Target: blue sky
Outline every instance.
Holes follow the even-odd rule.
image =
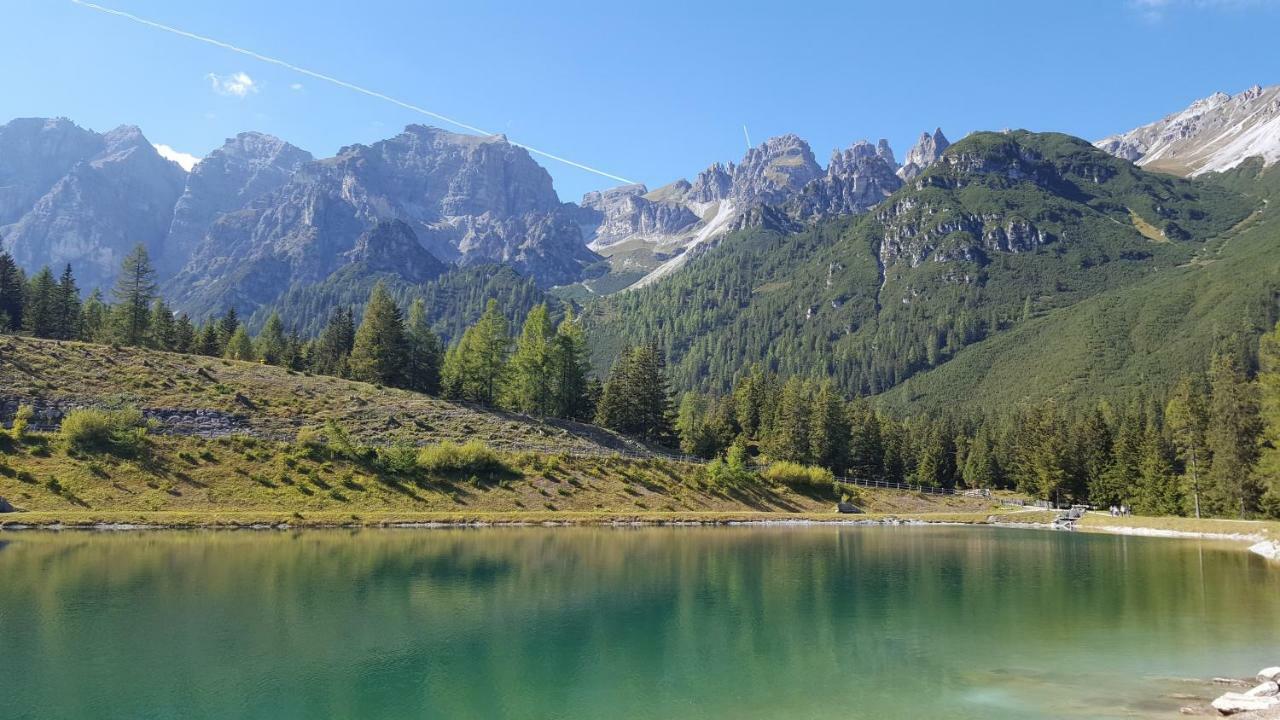
[[[743,124],[754,142],[790,131],[807,139],[824,165],[831,150],[861,139],[889,138],[900,159],[921,131],[940,125],[953,140],[971,130],[1013,127],[1062,131],[1093,139],[1156,119],[1214,91],[1280,83],[1280,3],[1269,0],[1080,0],[1072,2],[665,2],[416,2],[384,0],[297,3],[238,0],[99,0],[100,4],[289,61],[652,187],[693,174],[715,160],[738,160],[744,149]],[[238,54],[96,12],[66,0],[3,0],[0,4],[0,123],[13,117],[65,116],[96,130],[137,123],[151,140],[200,156],[242,129],[274,133],[323,157],[350,143],[376,141],[415,121],[458,129],[401,107]],[[566,201],[617,181],[541,158]]]

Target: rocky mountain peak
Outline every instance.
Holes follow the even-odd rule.
[[[768,139],[760,146],[749,149],[741,162],[733,171],[733,186],[729,196],[742,205],[764,202],[779,202],[803,188],[806,184],[822,175],[822,169],[818,164],[808,144],[793,133]]]
[[[896,169],[898,166],[896,159],[887,139],[881,139],[877,142],[877,154],[887,163]]]
[[[907,154],[901,167],[898,172],[899,177],[906,181],[913,179],[935,162],[950,145],[950,143],[939,127],[933,133],[923,132],[916,144]]]
[[[824,177],[813,180],[787,206],[791,215],[803,220],[810,220],[827,216],[860,213],[878,203],[901,187],[902,182],[895,173],[892,151],[886,140],[881,140],[876,146],[862,139],[844,150],[834,151]]]
[[[1280,86],[1264,87],[1256,85],[1233,96],[1219,92],[1194,102],[1185,109],[1152,123],[1098,141],[1095,145],[1111,154],[1151,169],[1186,176],[1222,171],[1235,167],[1249,157],[1261,157],[1267,166],[1280,160]]]
[[[7,125],[0,134],[0,185],[12,185],[0,193],[0,209],[11,223],[0,228],[0,233],[18,263],[31,271],[45,265],[57,268],[70,262],[82,287],[89,289],[109,286],[124,256],[140,242],[154,255],[159,254],[186,172],[161,156],[136,126],[122,126],[104,134],[93,133],[61,119],[28,121]]]
[[[245,208],[253,201],[279,189],[302,167],[314,159],[310,153],[273,136],[258,132],[243,132],[227,140],[193,168],[187,179],[183,194],[176,203],[170,230],[157,264],[162,277],[174,274],[189,260],[213,223],[220,215]]]

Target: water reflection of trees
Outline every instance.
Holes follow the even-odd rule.
[[[520,716],[510,697],[538,698],[544,706],[590,708],[603,692],[616,707],[647,707],[685,697],[685,705],[667,708],[696,714],[711,697],[750,716],[775,716],[840,686],[854,692],[891,681],[902,692],[937,692],[938,682],[963,685],[992,672],[1074,662],[1099,673],[1110,669],[1101,650],[1142,637],[1147,657],[1178,657],[1210,645],[1247,647],[1280,628],[1280,575],[1242,551],[1163,540],[978,529],[820,528],[517,529],[268,533],[23,534],[0,555],[0,637],[6,637],[0,676],[24,658],[80,659],[82,671],[50,667],[30,693],[42,689],[61,703],[89,707],[93,686],[135,687],[122,695],[161,693],[150,702],[181,704],[193,694],[218,698],[221,687],[253,688],[250,697],[304,697],[317,715],[333,715],[358,706],[370,717],[408,707],[433,708],[442,716]],[[147,668],[185,671],[191,678],[181,688],[155,687]],[[1265,618],[1266,627],[1242,625],[1238,618]]]

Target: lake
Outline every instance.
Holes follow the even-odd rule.
[[[1213,690],[1195,679],[1251,673],[1280,661],[1280,570],[1237,547],[1191,541],[998,528],[803,526],[706,528],[532,528],[197,532],[13,532],[0,535],[0,718],[1051,718],[1166,717]]]

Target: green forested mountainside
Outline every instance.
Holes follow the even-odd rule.
[[[357,321],[374,285],[383,281],[400,306],[406,308],[416,299],[423,298],[431,328],[447,342],[458,339],[465,328],[480,318],[489,299],[496,299],[511,323],[518,326],[533,307],[545,301],[556,308],[559,304],[543,292],[533,281],[505,265],[477,265],[454,268],[437,278],[422,284],[411,283],[392,273],[366,273],[356,264],[341,269],[319,284],[306,284],[293,286],[276,302],[255,312],[248,323],[252,331],[259,330],[273,312],[278,312],[288,327],[304,337],[318,337],[335,309],[344,307],[354,309]]]
[[[1234,228],[1261,204],[1259,198],[1240,192],[1249,182],[1194,182],[1146,172],[1067,135],[1020,132],[974,134],[949,148],[940,162],[867,215],[828,222],[792,235],[759,229],[733,235],[672,277],[653,286],[591,303],[586,313],[598,363],[606,363],[622,346],[655,340],[667,354],[675,387],[724,391],[747,364],[758,361],[781,374],[834,378],[846,394],[878,394],[933,368],[945,367],[967,347],[1021,328],[1026,332],[1062,308],[1138,283],[1196,260],[1208,242]]]
[[[886,405],[899,410],[1009,407],[1020,402],[1056,398],[1064,402],[1121,396],[1141,390],[1156,391],[1169,387],[1181,373],[1203,371],[1215,350],[1229,351],[1249,360],[1257,337],[1276,323],[1280,281],[1280,169],[1263,171],[1259,162],[1250,162],[1231,172],[1206,178],[1203,182],[1229,188],[1263,202],[1261,210],[1205,246],[1190,261],[1142,280],[1031,320],[958,353],[952,361],[910,379],[881,396]]]

